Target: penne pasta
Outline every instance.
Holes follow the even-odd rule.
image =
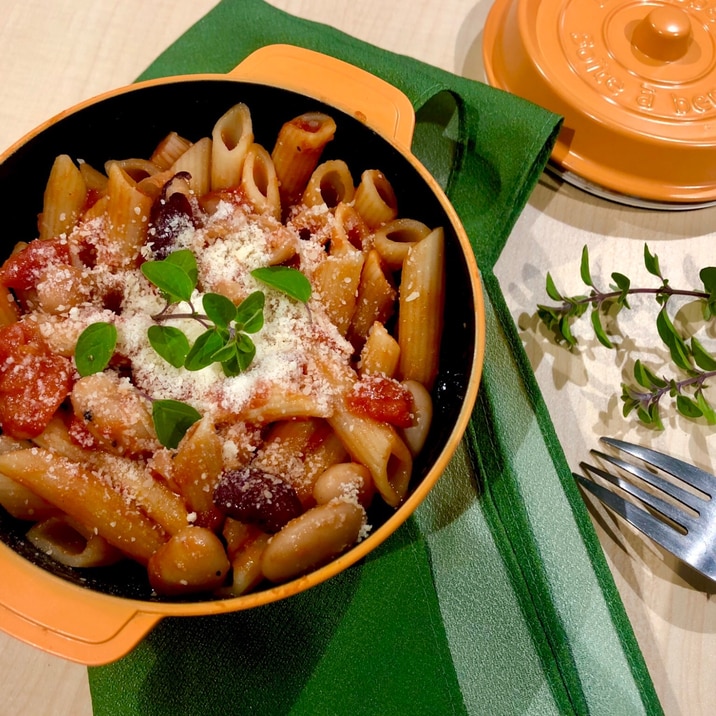
[[[312,173],[302,197],[302,203],[306,206],[314,206],[323,204],[333,209],[340,203],[349,203],[353,201],[355,189],[349,166],[342,160],[329,160],[319,165]]]
[[[0,472],[26,487],[76,520],[137,561],[146,563],[154,552],[165,542],[166,534],[158,524],[127,502],[125,496],[114,490],[99,476],[80,464],[41,448],[28,448],[0,454]]]
[[[404,380],[415,380],[430,388],[437,374],[439,363],[440,342],[442,333],[445,278],[444,236],[442,229],[436,229],[424,239],[412,246],[404,263],[400,292],[398,319],[398,339],[400,346],[399,376]]]
[[[269,154],[261,145],[252,144],[248,151],[242,168],[240,184],[245,199],[257,213],[268,215],[279,220],[281,216],[281,203],[279,191],[279,183],[273,162]]]
[[[395,219],[398,213],[397,200],[395,193],[387,177],[380,170],[365,170],[361,176],[361,180],[355,192],[354,204],[356,209],[370,229],[375,229]]]
[[[39,222],[39,239],[50,239],[67,233],[76,223],[86,200],[87,188],[83,175],[68,155],[59,155],[53,164],[44,194],[43,207]]]
[[[335,121],[331,117],[319,112],[310,112],[302,115],[286,123],[282,126],[271,154],[279,180],[283,209],[298,201],[305,189],[312,174],[318,164],[326,144],[333,139],[336,129]]]
[[[215,124],[212,134],[211,175],[211,187],[214,191],[236,186],[240,183],[244,161],[254,140],[253,128],[249,109],[244,103],[239,103],[227,111]]]
[[[332,116],[311,111],[283,123],[270,152],[255,140],[250,108],[239,102],[195,141],[170,131],[147,157],[106,158],[103,173],[64,154],[56,159],[48,178],[38,236],[19,243],[0,271],[0,505],[15,518],[28,522],[28,542],[66,566],[81,569],[131,559],[146,567],[147,586],[163,599],[207,592],[221,597],[241,595],[268,581],[292,579],[341,554],[369,534],[367,515],[378,500],[397,508],[408,494],[414,461],[426,443],[432,420],[431,388],[438,369],[445,284],[443,233],[414,219],[399,218],[396,191],[380,169],[363,170],[358,187],[344,159],[320,159],[338,128]]]

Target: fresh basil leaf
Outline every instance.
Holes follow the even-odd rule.
[[[84,377],[104,370],[113,356],[117,340],[117,330],[114,324],[104,322],[99,322],[88,325],[78,338],[75,349],[75,364],[80,375]]]
[[[161,261],[149,261],[142,264],[141,269],[146,278],[168,297],[171,302],[190,301],[194,289],[195,283],[182,267],[168,261],[169,257]]]
[[[190,349],[189,340],[183,332],[175,327],[162,325],[153,325],[148,329],[147,334],[151,346],[160,356],[174,367],[179,368],[183,366],[187,355]]]
[[[271,266],[256,269],[251,271],[251,275],[258,280],[280,291],[294,299],[305,303],[310,299],[311,293],[311,285],[308,279],[303,273],[296,269],[290,267],[280,266]]]
[[[236,318],[237,330],[249,333],[256,333],[264,326],[264,318],[263,311],[265,304],[265,294],[260,291],[255,291],[243,300],[236,311]]]
[[[201,419],[201,414],[190,405],[176,400],[155,400],[152,404],[152,414],[155,430],[160,443],[164,446],[171,449],[176,448],[181,440],[192,425]]]
[[[208,293],[203,296],[202,303],[207,316],[217,327],[227,328],[232,321],[236,319],[237,313],[236,307],[231,300],[222,294],[214,293]]]
[[[188,370],[193,371],[197,371],[209,366],[214,362],[213,355],[224,346],[224,340],[215,329],[209,329],[200,335],[197,339],[187,355],[183,366]]]

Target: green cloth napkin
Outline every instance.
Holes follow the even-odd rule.
[[[254,50],[266,44],[287,43],[312,48],[360,66],[400,88],[411,100],[418,115],[412,150],[445,188],[468,232],[482,272],[487,308],[487,354],[478,403],[465,441],[429,498],[396,534],[361,563],[328,582],[282,602],[246,612],[200,618],[166,618],[131,654],[111,665],[89,669],[94,712],[101,715],[324,714],[390,715],[395,714],[603,714],[611,716],[661,713],[659,702],[585,509],[574,483],[492,269],[548,158],[561,118],[508,94],[366,44],[330,28],[290,16],[258,0],[225,0],[175,43],[143,74],[142,79],[188,73],[229,71]]]

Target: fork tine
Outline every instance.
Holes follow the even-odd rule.
[[[631,482],[597,467],[582,462],[580,465],[584,470],[597,475],[624,491],[639,499],[642,503],[656,510],[688,531],[694,528],[694,519],[681,509],[657,496],[646,491]],[[593,454],[597,455],[637,476],[641,476],[639,469],[612,457],[592,450]]]
[[[683,504],[700,513],[704,506],[705,500],[698,496],[666,480],[661,476],[639,466],[627,462],[615,456],[609,455],[593,449],[592,454],[599,457],[607,462],[616,466],[640,479]],[[663,511],[660,506],[654,505],[658,510]],[[670,518],[674,519],[673,515],[667,514]],[[643,497],[632,492],[641,499]]]
[[[704,471],[693,465],[651,449],[636,445],[612,438],[602,437],[601,439],[604,443],[653,465],[667,472],[673,476],[695,487],[713,499],[716,494],[716,476]]]
[[[577,473],[572,474],[584,488],[593,494],[601,501],[648,537],[682,560],[688,562],[689,558],[688,543],[680,533],[649,513],[622,498],[603,486]]]

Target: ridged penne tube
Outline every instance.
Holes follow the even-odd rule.
[[[105,192],[106,190],[108,179],[107,175],[86,162],[79,162],[79,169],[88,190],[97,192],[101,194]]]
[[[190,522],[186,506],[182,498],[167,487],[164,483],[154,479],[148,469],[140,462],[99,452],[97,459],[87,461],[99,475],[105,475],[105,480],[111,483],[116,491],[125,496],[129,496],[136,505],[170,535],[176,534],[186,527]]]
[[[191,176],[189,183],[192,191],[198,196],[202,196],[211,190],[212,155],[213,145],[211,138],[205,137],[196,142],[180,156],[170,168],[170,172],[174,174],[185,172]]]
[[[353,205],[342,203],[335,208],[334,213],[335,224],[341,228],[343,241],[338,242],[334,236],[331,240],[330,253],[342,253],[352,248],[365,251],[369,248],[368,243],[374,235]]]
[[[375,229],[395,219],[398,213],[397,199],[391,183],[380,170],[365,170],[361,176],[361,180],[355,192],[354,205],[356,209],[371,229]]]
[[[89,531],[81,525],[67,516],[63,515],[53,517],[37,522],[26,534],[28,540],[38,549],[62,564],[75,568],[101,567],[113,564],[123,558],[122,552],[111,545],[102,537]]]
[[[32,490],[0,473],[0,505],[11,515],[17,519],[34,521],[46,519],[59,513],[58,508],[35,494]]]
[[[321,298],[327,314],[331,321],[338,329],[341,335],[345,336],[350,325],[356,305],[358,289],[360,283],[364,260],[363,254],[356,251],[339,255],[331,255],[318,266],[313,277],[314,288]]]
[[[421,222],[411,219],[395,219],[383,226],[375,232],[373,244],[388,268],[396,272],[401,268],[410,247],[428,235],[432,231],[429,227]]]
[[[67,514],[90,530],[102,536],[110,543],[137,561],[146,564],[151,556],[166,540],[166,534],[160,526],[131,504],[90,469],[42,448],[30,448],[0,454],[0,472],[23,485]]]
[[[352,387],[352,378],[347,374],[341,375],[328,375],[327,378],[337,390],[344,392],[334,413],[327,420],[353,461],[363,465],[368,469],[378,491],[387,504],[394,507],[400,504],[407,492],[412,470],[412,456],[408,448],[391,425],[351,412],[346,406],[345,395]]]
[[[344,160],[329,160],[318,165],[311,175],[302,197],[302,203],[307,206],[315,206],[324,204],[330,208],[334,208],[340,203],[350,203],[353,199],[355,192],[354,182],[349,168]]]
[[[107,262],[118,267],[130,264],[136,257],[145,240],[152,200],[137,188],[137,184],[116,162],[110,165],[107,193],[109,198],[106,208],[110,242],[106,245]]]
[[[218,190],[238,186],[240,182],[242,169],[246,157],[250,147],[254,141],[254,136],[250,111],[246,104],[240,103],[230,108],[214,125],[212,136],[213,144],[211,162],[211,190]]]
[[[384,323],[393,315],[397,291],[389,275],[385,271],[379,255],[376,250],[371,250],[366,257],[358,290],[356,305],[349,332],[349,339],[357,346],[362,346],[371,328],[376,321]]]
[[[285,123],[280,130],[272,152],[272,156],[280,184],[283,210],[293,204],[301,197],[312,174],[319,162],[322,153],[327,143],[333,139],[336,129],[336,123],[331,117],[319,112],[308,112]]]
[[[445,287],[445,268],[444,235],[442,228],[438,228],[411,248],[404,263],[400,290],[398,320],[398,339],[400,346],[399,376],[403,380],[416,380],[430,389],[437,374],[442,330]]]
[[[43,208],[39,221],[39,239],[48,239],[59,236],[70,231],[75,225],[86,200],[87,188],[81,172],[68,155],[63,154],[56,158],[51,169],[44,193]]]
[[[281,203],[279,191],[279,182],[272,159],[264,147],[255,143],[248,149],[241,173],[240,185],[245,199],[257,213],[269,215],[278,220],[281,216]]]
[[[197,522],[202,526],[213,528],[217,527],[223,518],[213,503],[213,493],[223,468],[222,445],[211,420],[204,418],[193,425],[181,441],[172,462],[172,480],[184,498],[190,510],[197,513]]]
[[[110,160],[105,165],[105,172],[109,177],[111,165],[116,164],[132,179],[137,183],[156,174],[160,173],[161,169],[149,160],[141,158],[130,158],[121,160]]]
[[[172,131],[158,144],[151,155],[150,160],[153,163],[161,170],[167,170],[173,165],[184,152],[188,150],[192,143],[187,139],[181,136],[177,132]]]
[[[173,534],[184,528],[188,523],[188,515],[185,503],[180,496],[173,492],[164,484],[153,477],[143,462],[108,454],[100,450],[87,450],[74,443],[71,439],[67,428],[62,420],[54,418],[40,436],[33,439],[33,443],[56,454],[78,463],[87,465],[98,475],[106,478],[106,482],[122,495],[131,497],[132,501],[166,530],[168,534]]]
[[[383,374],[391,378],[396,374],[399,361],[400,349],[398,342],[388,331],[382,323],[376,321],[371,328],[360,355],[359,370],[360,375],[375,374]]]
[[[400,504],[407,492],[412,469],[412,455],[393,427],[387,424],[354,414],[345,409],[340,409],[327,420],[353,460],[366,466],[370,472],[376,487],[387,504],[394,507]]]

